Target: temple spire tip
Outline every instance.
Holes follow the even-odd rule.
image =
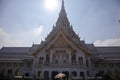
[[[64,7],[64,0],[62,0],[62,7]]]
[[[64,16],[62,15],[66,16],[66,13],[64,4],[64,0],[62,0],[62,2],[60,14],[60,15]]]
[[[65,12],[64,0],[62,0],[61,7],[61,8],[58,19],[56,23],[57,26],[62,26],[60,25],[67,26],[69,25],[69,20],[68,22],[66,11]]]

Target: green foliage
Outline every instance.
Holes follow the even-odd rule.
[[[103,80],[120,80],[120,74],[119,70],[116,69],[114,72],[111,72],[109,69],[108,72],[103,76]]]
[[[109,74],[105,74],[103,77],[103,80],[113,80]]]

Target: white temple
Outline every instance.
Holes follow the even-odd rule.
[[[113,72],[118,71],[120,74],[120,46],[118,47],[110,47],[112,46],[106,47],[96,47],[92,44],[87,44],[83,41],[81,41],[78,35],[74,32],[73,28],[70,24],[69,20],[68,20],[64,5],[64,1],[62,0],[62,4],[58,19],[57,20],[56,24],[53,28],[52,30],[46,38],[44,42],[43,40],[40,44],[33,44],[32,47],[2,47],[0,50],[0,74],[2,74],[5,76],[11,77],[12,76],[22,76],[32,78],[51,80],[55,80],[55,75],[59,73],[63,73],[66,75],[65,78],[66,80],[70,80],[74,78],[77,79],[81,79],[81,77],[89,77],[102,76],[109,71],[110,72],[115,73]]]

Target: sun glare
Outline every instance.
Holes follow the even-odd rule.
[[[44,4],[45,2],[45,7],[50,10],[55,10],[57,7],[58,1],[56,0],[45,0]]]

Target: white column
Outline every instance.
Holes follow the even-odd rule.
[[[78,65],[79,64],[78,61],[78,57],[77,50],[75,54],[76,54],[76,64]]]
[[[51,73],[53,72],[49,71],[49,80],[51,80]]]
[[[50,52],[50,63],[52,63],[52,56],[54,51],[52,49]]]
[[[81,71],[77,70],[76,73],[77,71],[77,77],[79,77],[79,72]]]
[[[71,64],[71,51],[69,50],[67,50],[67,52],[69,56],[69,64]]]

